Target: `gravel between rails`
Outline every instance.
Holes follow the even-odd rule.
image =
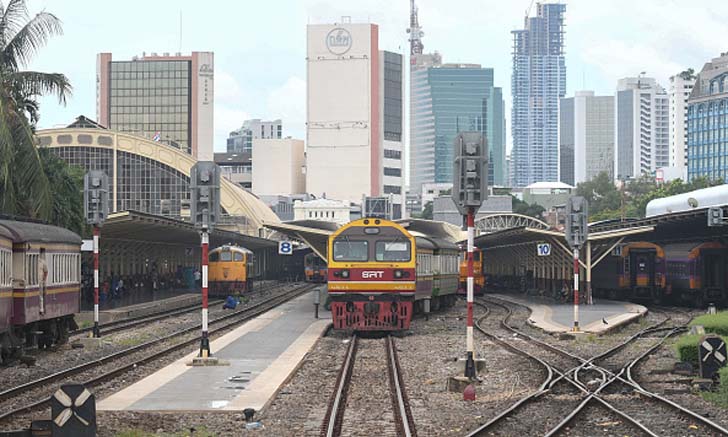
[[[383,339],[360,338],[352,375],[348,390],[346,406],[343,419],[341,436],[352,437],[364,437],[372,435],[372,430],[376,430],[378,436],[397,437],[397,429],[390,395],[389,380],[387,372],[387,356]]]
[[[153,373],[195,350],[199,347],[195,344],[157,358],[150,362],[95,386],[92,390],[97,399],[101,399]],[[73,381],[83,381],[88,380],[105,372],[122,366],[126,363],[131,363],[136,358],[149,356],[153,353],[170,345],[179,343],[189,339],[199,338],[199,332],[192,332],[184,336],[178,336],[171,340],[162,342],[149,349],[135,353],[114,362],[79,373],[73,377]],[[32,403],[40,399],[48,398],[62,382],[58,381],[50,387],[41,387],[29,390],[18,396],[9,399],[0,404],[0,411],[8,411],[14,408]],[[0,423],[0,431],[24,428],[28,426],[32,420],[50,418],[50,408],[43,408],[6,419]],[[116,428],[109,435],[115,435],[115,432],[124,428]],[[236,327],[232,326],[224,331],[227,332]],[[224,333],[216,333],[216,337],[225,333]],[[215,328],[213,323],[210,328]],[[100,425],[102,419],[98,419]],[[291,291],[292,287],[286,290]]]
[[[558,436],[580,437],[617,436],[639,437],[648,435],[608,410],[595,404],[589,404]],[[526,435],[534,435],[532,434],[523,434]]]
[[[109,355],[134,345],[170,334],[175,331],[200,323],[200,311],[194,311],[103,336],[102,329],[102,341],[98,347],[76,349],[72,348],[71,343],[59,346],[51,350],[34,350],[28,353],[36,358],[36,364],[32,366],[17,364],[4,367],[0,367],[0,391],[34,380],[38,379],[68,368]],[[285,293],[289,288],[282,287],[271,290],[255,291],[248,295],[248,301],[238,308],[246,308],[272,296],[276,296]],[[230,311],[222,309],[222,305],[217,305],[209,308],[210,320]]]

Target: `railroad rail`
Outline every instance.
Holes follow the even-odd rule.
[[[194,304],[167,310],[164,310],[141,316],[121,319],[105,323],[99,325],[102,334],[107,335],[116,332],[118,332],[146,324],[193,312],[200,310],[200,302]],[[254,289],[253,293],[258,294],[272,290],[281,286],[281,282],[277,282],[270,284],[266,284]],[[71,335],[76,336],[93,331],[93,326],[88,326],[71,332]],[[221,304],[225,301],[220,299],[210,300],[210,306]]]
[[[606,351],[588,359],[583,358],[533,337],[511,326],[508,322],[513,313],[511,307],[512,303],[493,299],[484,299],[476,304],[486,309],[486,314],[477,321],[476,328],[494,342],[513,352],[539,364],[546,371],[546,377],[537,390],[520,399],[485,424],[471,432],[469,436],[485,435],[505,419],[526,405],[535,402],[551,391],[559,381],[563,381],[578,389],[582,394],[582,398],[561,421],[550,429],[545,436],[555,436],[562,432],[571,421],[591,402],[596,402],[640,430],[647,435],[654,436],[659,435],[638,419],[613,405],[613,401],[602,393],[612,384],[619,383],[640,395],[640,403],[645,400],[659,404],[699,422],[712,432],[728,435],[728,431],[720,425],[701,415],[640,386],[633,377],[633,370],[636,365],[662,346],[669,337],[685,330],[689,321],[675,326],[664,326],[671,318],[666,318],[660,322],[642,330]],[[617,353],[641,338],[658,333],[662,334],[654,344],[634,358],[630,359],[615,372],[596,363]],[[515,336],[541,348],[579,362],[576,366],[569,368],[559,368],[550,362],[527,350],[522,345],[516,346],[506,339],[515,334]],[[504,309],[506,314],[500,321],[500,327],[509,334],[502,338],[482,327],[482,323],[491,313],[488,304],[498,306]],[[588,370],[602,375],[599,386],[595,389],[590,390],[580,381],[579,371]]]
[[[336,437],[342,434],[345,412],[359,346],[359,336],[354,334],[351,339],[335,384],[335,388],[328,406],[321,430],[321,435],[325,437]],[[389,392],[391,400],[397,436],[413,437],[417,436],[398,357],[395,343],[392,337],[388,335],[385,339],[385,347]]]
[[[128,360],[131,354],[137,354],[153,347],[200,330],[201,324],[181,329],[164,336],[108,355],[98,359],[81,364],[0,392],[0,410],[4,410],[0,415],[0,422],[47,405],[50,400],[50,395],[54,390],[47,389],[50,385],[68,377],[87,372],[91,373],[104,365],[119,361],[118,365],[110,370],[106,370],[82,382],[86,387],[93,387],[105,382],[136,368],[141,365],[149,363],[172,353],[194,345],[199,344],[199,337],[195,336],[169,345],[145,355]],[[289,291],[270,298],[261,302],[214,319],[209,322],[210,326],[217,325],[208,332],[214,334],[224,332],[302,294],[315,286],[311,284],[296,285]],[[6,407],[13,399],[37,389],[44,389],[45,395],[41,399],[19,407]]]

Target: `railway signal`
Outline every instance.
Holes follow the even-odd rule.
[[[488,167],[486,142],[481,132],[461,132],[455,138],[454,142],[455,154],[452,197],[460,213],[466,216],[467,230],[467,299],[466,360],[464,376],[470,378],[476,378],[476,370],[473,339],[473,321],[474,267],[473,262],[474,240],[474,215],[487,197],[488,191],[487,182],[488,178],[487,171]]]
[[[577,196],[573,196],[568,199],[565,229],[565,237],[568,243],[573,248],[574,274],[574,318],[573,331],[577,332],[580,330],[579,325],[579,253],[581,246],[588,240],[588,203],[583,197]]]
[[[720,336],[713,334],[708,334],[702,338],[699,349],[699,365],[701,378],[712,379],[722,367],[724,367],[728,358],[728,354],[726,350],[726,344]]]
[[[196,227],[200,229],[201,234],[202,258],[202,274],[201,281],[202,303],[202,326],[201,343],[199,357],[205,359],[211,356],[208,332],[208,268],[209,234],[219,219],[220,211],[220,168],[212,161],[199,161],[192,167],[190,178],[190,191],[191,217]]]
[[[724,218],[723,211],[722,207],[710,207],[708,210],[708,227],[715,227],[722,226],[726,223],[726,219]]]
[[[97,170],[90,170],[84,177],[84,212],[87,223],[93,226],[94,301],[94,317],[93,338],[100,338],[99,321],[99,248],[100,228],[108,215],[109,209],[109,198],[108,193],[109,185],[107,176],[103,171]]]

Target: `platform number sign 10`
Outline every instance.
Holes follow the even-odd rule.
[[[280,241],[278,247],[278,254],[281,255],[292,255],[293,253],[293,246],[291,242],[289,241]]]
[[[540,256],[549,256],[551,253],[551,245],[548,243],[541,243],[537,244],[537,255]]]

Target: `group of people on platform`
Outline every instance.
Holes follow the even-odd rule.
[[[121,301],[126,297],[131,295],[143,293],[151,293],[159,291],[178,290],[188,289],[188,284],[184,276],[184,269],[180,266],[175,272],[163,273],[158,273],[155,269],[148,273],[142,273],[127,275],[120,275],[113,273],[100,279],[99,286],[99,300],[100,304],[115,301]],[[83,289],[84,299],[89,303],[93,302],[94,296],[93,270],[87,271],[84,268]]]

